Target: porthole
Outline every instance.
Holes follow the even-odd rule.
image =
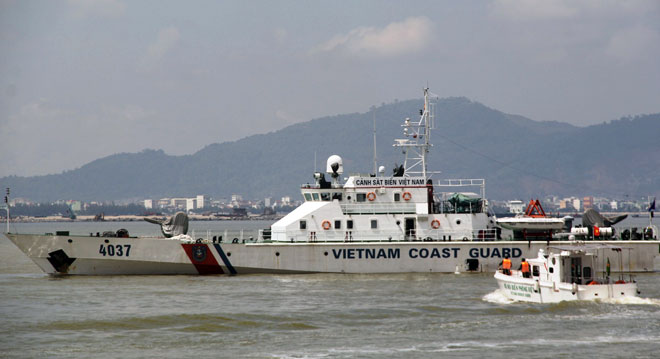
[[[461,224],[461,220],[459,219],[457,219],[456,222],[457,225],[460,225]]]

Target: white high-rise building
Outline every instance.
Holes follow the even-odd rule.
[[[205,196],[203,195],[197,195],[196,198],[196,208],[200,209],[205,207]]]
[[[573,206],[575,210],[579,211],[581,207],[581,203],[580,199],[573,199]]]
[[[153,201],[150,199],[145,199],[144,201],[144,205],[145,209],[152,209],[153,207]]]

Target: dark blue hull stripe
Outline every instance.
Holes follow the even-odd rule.
[[[221,244],[214,244],[214,245],[220,256],[225,265],[229,271],[231,275],[233,275],[237,274],[236,270],[234,268],[226,255],[220,245]]]

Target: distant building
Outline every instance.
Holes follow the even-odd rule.
[[[149,199],[145,199],[144,201],[144,205],[145,209],[152,209],[153,207],[153,200]]]
[[[611,201],[610,204],[611,209],[614,210],[618,210],[618,202],[616,201]]]
[[[270,207],[271,205],[272,198],[270,197],[268,197],[264,199],[264,207]]]
[[[284,196],[286,197],[282,197],[281,202],[283,206],[289,206],[291,203],[291,198],[288,196]]]
[[[170,199],[170,206],[174,208],[181,209],[187,208],[188,204],[188,198],[174,198]]]
[[[582,206],[585,211],[589,209],[595,208],[594,207],[594,198],[591,196],[585,196],[584,198],[583,196]]]
[[[572,203],[573,207],[576,211],[580,211],[581,205],[580,199],[575,198],[575,199],[572,200]]]
[[[205,196],[203,195],[197,195],[196,198],[196,208],[199,209],[204,208],[205,206]]]
[[[70,206],[72,210],[77,212],[81,211],[82,206],[82,202],[80,201],[73,200],[69,200],[65,202],[67,203],[66,204]]]
[[[522,214],[523,212],[523,201],[519,200],[512,200],[507,202],[507,206],[509,210],[510,213],[517,214]]]
[[[196,199],[192,198],[187,198],[186,201],[186,208],[185,206],[186,211],[190,211],[195,209],[195,203]]]

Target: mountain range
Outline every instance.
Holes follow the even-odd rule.
[[[292,125],[277,131],[247,137],[236,141],[211,144],[191,155],[171,156],[160,150],[147,150],[137,153],[120,153],[95,160],[79,168],[52,175],[25,177],[11,176],[0,178],[3,187],[11,187],[13,196],[42,202],[65,199],[97,201],[191,196],[205,194],[215,198],[227,198],[233,194],[241,194],[245,198],[281,197],[287,195],[298,200],[300,184],[313,182],[313,171],[324,171],[326,158],[335,153],[343,158],[345,173],[373,173],[373,126],[376,121],[378,163],[387,167],[387,176],[395,165],[404,161],[400,151],[392,147],[393,139],[402,137],[401,124],[406,117],[417,118],[422,100],[408,100],[372,107],[368,112],[330,116]],[[441,170],[434,178],[486,178],[486,196],[492,199],[528,199],[553,194],[561,196],[600,195],[615,198],[660,194],[660,114],[639,115],[585,127],[578,127],[562,122],[537,122],[521,116],[507,114],[461,97],[436,99],[435,128],[430,138],[434,145],[429,155],[429,170]]]

